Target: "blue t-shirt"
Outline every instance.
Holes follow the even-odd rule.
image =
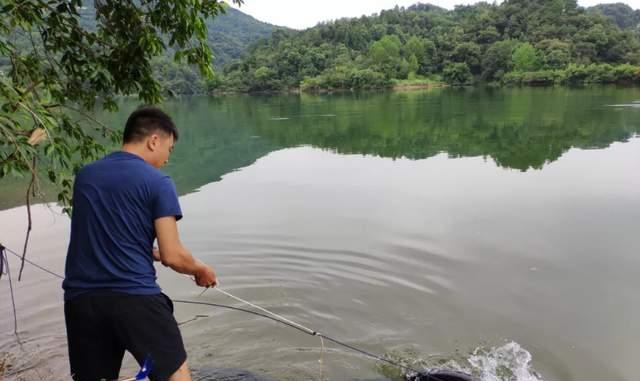
[[[67,255],[63,285],[66,300],[91,290],[106,290],[145,295],[156,294],[162,292],[156,282],[156,273],[153,263],[152,248],[156,236],[154,220],[161,217],[174,216],[178,221],[182,216],[175,185],[170,178],[134,154],[120,151],[111,154],[82,168],[76,176],[74,187],[70,242]]]

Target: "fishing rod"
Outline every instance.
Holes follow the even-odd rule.
[[[405,371],[405,379],[408,381],[477,381],[471,376],[467,374],[459,372],[440,369],[419,370],[413,367],[384,357],[351,345],[315,330],[295,322],[282,316],[253,303],[233,295],[219,287],[213,287],[213,290],[217,291],[235,300],[264,312],[262,313],[242,308],[215,303],[178,300],[172,300],[177,303],[203,305],[219,307],[231,309],[248,313],[263,317],[286,325],[309,335],[319,337],[321,340],[325,339],[336,344],[366,356],[391,365]],[[200,295],[201,295],[211,287],[207,287]]]
[[[467,374],[454,371],[440,369],[418,370],[411,366],[400,363],[349,344],[295,322],[260,306],[236,296],[218,287],[214,287],[213,289],[235,300],[259,310],[263,312],[254,311],[247,309],[223,304],[188,300],[172,299],[174,303],[201,305],[224,308],[234,310],[251,314],[272,320],[290,327],[309,335],[318,337],[322,340],[325,339],[333,343],[382,362],[386,363],[403,370],[407,381],[479,381]],[[64,279],[64,277],[33,262],[25,259],[26,262],[43,271],[60,279]],[[14,251],[0,244],[0,254],[8,252],[20,258],[22,257]],[[8,260],[6,254],[0,257],[0,262],[5,261],[8,269]],[[0,263],[0,275],[3,267],[2,263]],[[201,295],[210,288],[208,287],[199,295]],[[15,305],[14,303],[14,320],[15,318]],[[410,374],[406,371],[408,371],[414,374]],[[193,280],[190,276],[186,276]],[[147,367],[143,364],[143,368]]]
[[[173,299],[172,301],[176,303],[207,306],[224,308],[247,313],[275,321],[300,331],[304,333],[324,339],[366,356],[399,368],[403,370],[412,372],[412,374],[405,373],[405,381],[478,381],[471,376],[460,372],[442,369],[433,369],[420,371],[412,367],[388,359],[379,355],[364,350],[341,341],[316,331],[300,328],[296,322],[292,324],[286,321],[280,320],[267,314],[239,307],[216,303]]]
[[[172,301],[175,303],[210,306],[215,307],[219,307],[234,310],[251,314],[272,320],[290,327],[307,334],[325,339],[336,344],[347,348],[364,355],[400,368],[418,373],[421,372],[409,366],[395,362],[376,354],[363,350],[326,335],[300,326],[296,323],[291,323],[287,321],[279,319],[268,314],[262,313],[239,307],[238,307],[216,303],[196,301],[173,299]]]

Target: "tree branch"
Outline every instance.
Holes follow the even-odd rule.
[[[18,277],[18,281],[21,281],[22,276],[24,268],[25,261],[28,244],[32,227],[31,202],[32,191],[34,193],[34,188],[36,181],[37,176],[36,169],[37,161],[36,157],[33,157],[32,164],[31,180],[27,189],[26,198],[26,202],[28,222],[27,230],[23,248],[23,251],[21,259],[21,264]]]
[[[58,106],[66,108],[79,114],[89,120],[97,124],[105,130],[111,132],[111,133],[116,132],[116,131],[111,128],[107,126],[103,123],[96,119],[92,116],[79,109],[69,106],[65,104],[61,104]]]

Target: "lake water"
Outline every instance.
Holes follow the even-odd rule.
[[[401,93],[200,98],[169,101],[164,107],[174,116],[182,134],[167,170],[178,186],[185,218],[179,223],[183,242],[202,260],[216,267],[223,289],[329,335],[367,350],[431,366],[444,363],[476,372],[485,380],[550,381],[637,380],[637,360],[640,356],[640,239],[640,89],[600,87],[581,89],[447,89]],[[322,351],[319,340],[257,316],[219,308],[175,304],[192,368],[219,367],[241,368],[279,380],[350,380],[381,377],[390,373],[372,361],[331,344]],[[28,265],[16,292],[21,344],[15,340],[7,277],[0,280],[0,352],[10,359],[9,378],[64,379],[68,371],[60,281]],[[62,274],[70,222],[55,205],[34,207],[34,229],[28,258]],[[0,242],[15,250],[21,248],[27,219],[19,181],[1,180]],[[159,267],[159,283],[170,297],[241,306],[214,290],[201,293],[190,280]],[[120,127],[135,104],[129,101],[118,115],[98,115],[114,127]],[[136,367],[128,358],[122,375],[128,377]],[[19,263],[11,257],[14,274]]]

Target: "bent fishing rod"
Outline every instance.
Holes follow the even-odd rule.
[[[200,295],[210,288],[239,302],[245,304],[261,311],[259,312],[239,307],[217,303],[212,303],[208,302],[172,299],[172,302],[183,304],[200,305],[224,308],[247,313],[275,321],[312,336],[318,337],[368,357],[388,364],[398,368],[406,372],[408,371],[415,374],[411,376],[407,376],[407,380],[422,381],[478,381],[468,375],[463,373],[446,371],[435,369],[419,370],[411,366],[400,363],[354,346],[295,322],[260,306],[238,297],[218,287],[207,287]],[[3,252],[7,252],[19,258],[23,259],[19,254],[0,243],[0,278],[5,264],[8,271],[8,258]],[[62,275],[56,273],[25,258],[25,262],[47,273],[60,279],[65,279]],[[14,321],[15,319],[15,305],[14,303]],[[184,275],[191,279],[190,275]],[[16,332],[17,330],[17,320],[16,323]]]

